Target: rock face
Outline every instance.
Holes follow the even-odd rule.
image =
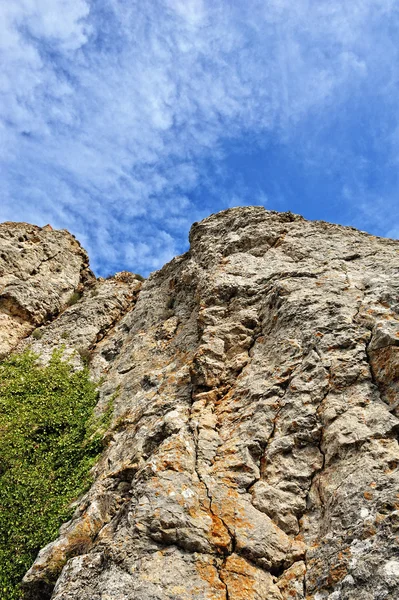
[[[189,252],[175,259],[141,285],[133,275],[121,274],[110,280],[95,280],[88,270],[86,254],[67,232],[52,232],[26,225],[4,224],[1,230],[4,241],[1,309],[4,324],[3,348],[9,348],[52,315],[39,340],[30,337],[20,345],[31,343],[44,359],[52,348],[65,343],[70,356],[89,356],[94,376],[106,375],[100,388],[99,412],[113,396],[114,414],[91,490],[77,503],[73,519],[62,527],[59,538],[43,549],[24,580],[26,598],[61,600],[362,600],[399,599],[399,243],[340,226],[304,220],[301,216],[248,207],[218,213],[191,227]],[[55,318],[69,294],[81,285],[82,298]],[[54,244],[61,248],[59,259],[52,257]]]
[[[0,356],[4,356],[14,348],[18,342],[29,334],[38,326],[52,319],[66,306],[75,292],[80,293],[85,283],[95,278],[88,268],[88,258],[86,253],[72,235],[65,231],[55,231],[49,226],[41,228],[23,223],[6,223],[0,224]]]

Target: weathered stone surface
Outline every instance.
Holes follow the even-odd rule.
[[[65,563],[51,596],[52,600],[184,600],[188,599],[245,600],[393,600],[399,597],[399,476],[398,419],[399,243],[340,226],[308,221],[296,215],[266,211],[257,206],[219,212],[191,228],[189,253],[176,258],[145,282],[136,301],[137,289],[134,281],[123,289],[114,282],[95,284],[104,300],[97,309],[86,289],[81,300],[48,326],[37,348],[42,353],[74,323],[80,323],[70,337],[70,347],[90,348],[93,374],[107,373],[100,390],[99,411],[115,393],[113,419],[92,488],[78,504],[72,520],[63,526],[58,539],[44,549],[24,579],[27,598],[49,598],[54,581]],[[107,320],[108,306],[117,311]]]
[[[118,330],[118,323],[122,316],[134,308],[137,295],[142,285],[135,275],[125,272],[121,272],[105,280],[91,281],[89,286],[83,288],[79,298],[73,305],[68,307],[52,322],[37,329],[16,348],[20,350],[28,346],[39,355],[44,362],[50,358],[55,349],[61,349],[65,358],[78,366],[89,361],[94,377],[99,378],[108,368],[109,364],[117,354],[122,341],[116,339],[114,328]],[[112,332],[112,341],[109,347],[108,338]]]
[[[66,231],[55,231],[49,226],[41,228],[23,223],[6,223],[0,224],[0,356],[4,356],[17,346],[18,342],[29,334],[38,326],[51,320],[67,306],[73,294],[81,292],[85,284],[94,278],[88,267],[88,258],[86,253],[73,236]]]

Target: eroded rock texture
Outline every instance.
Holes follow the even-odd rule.
[[[141,286],[136,279],[94,283],[95,297],[87,285],[81,300],[46,327],[42,339],[35,341],[36,350],[43,353],[67,335],[71,350],[80,345],[90,351],[94,375],[105,374],[98,411],[114,397],[114,416],[91,491],[77,504],[73,519],[63,526],[58,539],[43,549],[25,578],[26,597],[59,600],[366,600],[399,598],[399,403],[399,242],[378,238],[355,230],[321,222],[309,222],[294,214],[270,212],[256,206],[217,213],[191,228],[189,253],[174,259]]]
[[[16,347],[19,341],[28,335],[38,326],[50,321],[66,306],[74,293],[79,294],[87,281],[95,278],[88,268],[88,259],[87,254],[71,234],[65,231],[55,231],[49,226],[42,228],[24,223],[6,223],[0,224],[0,356],[4,356]]]

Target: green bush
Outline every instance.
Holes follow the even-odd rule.
[[[40,366],[35,355],[28,351],[20,355],[14,355],[0,363],[0,599],[5,600],[14,600],[20,597],[19,583],[41,548],[57,536],[58,527],[71,516],[69,506],[90,484],[89,472],[102,448],[101,434],[99,430],[99,422],[93,418],[93,409],[97,400],[96,386],[89,378],[88,369],[73,372],[69,364],[61,360],[61,352],[55,352],[49,364],[44,367]]]
[[[32,336],[35,340],[39,340],[43,337],[44,333],[44,329],[38,328],[37,328],[33,331]]]
[[[82,294],[78,292],[74,292],[71,296],[67,302],[67,306],[69,307],[74,305],[75,304],[81,299],[82,295]]]

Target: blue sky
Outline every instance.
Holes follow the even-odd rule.
[[[0,220],[19,220],[71,230],[89,251],[92,267],[99,276],[125,269],[146,274],[187,249],[187,235],[191,223],[230,206],[259,204],[274,210],[291,210],[311,219],[321,219],[354,226],[378,235],[399,238],[399,0],[121,0],[14,0],[0,5],[0,140],[1,186]]]

